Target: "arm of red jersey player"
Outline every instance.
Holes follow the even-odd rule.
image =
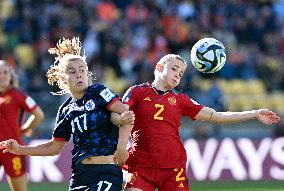
[[[195,117],[196,120],[213,122],[217,124],[232,123],[236,123],[249,120],[256,119],[261,122],[268,125],[272,124],[277,123],[280,121],[280,117],[274,112],[267,109],[261,109],[248,111],[234,112],[218,112],[211,108],[207,107],[203,107]]]
[[[120,101],[119,100],[114,103],[113,103],[109,109],[113,112],[111,120],[115,123],[120,124],[119,127],[119,136],[118,140],[117,149],[114,154],[114,162],[120,166],[121,166],[125,163],[128,158],[128,153],[126,149],[130,134],[131,129],[134,123],[134,114],[132,111],[128,111],[129,109],[128,105],[124,104]],[[118,115],[116,114],[114,113],[118,113]]]
[[[133,115],[132,119],[132,123],[126,120],[130,118],[126,115],[125,114],[123,118],[120,114],[126,111],[129,111],[130,107],[129,105],[131,105],[130,102],[125,102],[127,96],[128,98],[130,93],[131,96],[130,89],[131,91],[131,87],[125,94],[126,95],[122,98],[124,99],[123,103],[119,100],[114,103],[111,107],[110,110],[113,111],[111,116],[111,120],[113,124],[118,125],[120,125],[126,123],[134,124],[134,113],[129,114],[130,116]],[[128,99],[128,101],[129,101],[129,97]]]
[[[31,115],[21,128],[22,134],[29,136],[31,134],[31,130],[35,127],[41,123],[44,118],[44,114],[42,110],[38,105],[31,113]]]
[[[119,100],[116,100],[109,108],[109,110],[113,112],[120,113],[120,114],[124,112],[129,110],[129,106],[128,105],[123,103]]]
[[[49,156],[58,155],[61,151],[66,143],[68,142],[64,141],[56,141],[53,139],[45,143],[37,145],[31,145],[23,146],[19,145],[17,141],[13,139],[8,139],[10,140],[2,141],[0,143],[0,149],[3,149],[3,153],[7,153],[7,152],[18,155],[22,155],[39,156]]]

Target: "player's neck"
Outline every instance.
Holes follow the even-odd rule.
[[[169,89],[160,83],[159,83],[155,80],[152,84],[153,87],[158,90],[165,92],[169,90]]]
[[[76,100],[78,100],[82,98],[83,96],[84,98],[85,93],[87,90],[87,88],[86,88],[82,90],[77,91],[79,90],[75,91],[73,90],[72,92],[70,89],[70,93],[72,97]]]
[[[83,92],[79,92],[81,93],[75,92],[71,92],[72,97],[76,100],[77,100],[81,99],[84,95],[85,91]]]
[[[0,85],[0,94],[1,94],[5,93],[9,88],[10,90],[10,86],[8,87],[1,87]]]

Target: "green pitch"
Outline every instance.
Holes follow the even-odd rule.
[[[191,185],[191,191],[284,191],[284,181],[259,181],[253,182],[249,181],[243,182],[223,182],[217,181],[219,182],[192,182]],[[68,183],[64,184],[62,183],[58,184],[52,183],[30,183],[29,186],[29,191],[67,191],[68,189]],[[0,190],[3,191],[9,191],[8,185],[6,184],[0,183]]]
[[[58,183],[29,183],[28,186],[28,191],[67,191],[68,189],[68,184]],[[9,188],[8,184],[0,183],[0,191],[10,191]]]
[[[229,182],[223,182],[219,181],[217,182],[192,182],[191,186],[191,190],[194,191],[284,191],[284,182],[282,181],[245,181],[237,182],[239,181]]]

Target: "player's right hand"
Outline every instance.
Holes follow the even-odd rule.
[[[3,149],[3,151],[1,152],[6,153],[8,152],[14,154],[19,154],[20,146],[17,141],[13,139],[8,139],[10,140],[1,141],[0,144],[0,149]]]

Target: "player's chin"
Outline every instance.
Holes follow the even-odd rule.
[[[80,92],[85,90],[88,86],[87,85],[82,83],[83,84],[77,84],[75,87],[77,91],[81,91]]]
[[[0,87],[1,89],[5,89],[9,87],[9,84],[5,83],[0,83]]]
[[[168,89],[172,89],[178,86],[179,83],[175,81],[171,81],[173,82],[169,83],[170,88]]]

